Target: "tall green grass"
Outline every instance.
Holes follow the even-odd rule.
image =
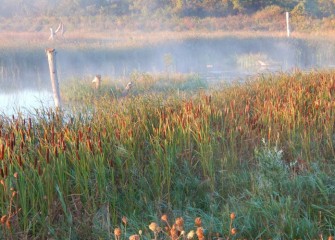
[[[29,119],[22,116],[1,116],[0,121],[0,213],[3,217],[0,235],[4,238],[109,239],[114,238],[114,228],[121,228],[125,240],[142,229],[142,238],[153,238],[148,225],[153,221],[164,227],[159,217],[166,213],[171,218],[183,217],[185,232],[195,229],[193,219],[201,216],[205,240],[218,235],[234,238],[275,238],[292,239],[296,238],[313,239],[334,235],[335,226],[334,209],[334,168],[335,72],[318,72],[270,75],[258,77],[242,84],[211,84],[196,77],[181,77],[169,76],[169,81],[162,76],[136,75],[131,80],[135,82],[133,90],[125,97],[120,96],[124,86],[119,83],[103,83],[101,89],[94,91],[88,83],[70,83],[62,92],[69,106],[75,104],[77,108],[69,111],[36,110]],[[174,239],[171,230],[161,237]],[[127,216],[129,220],[126,226],[121,220],[122,216]],[[236,214],[233,224],[229,216],[231,211]],[[232,237],[232,227],[236,232]],[[202,235],[194,235],[200,240]]]

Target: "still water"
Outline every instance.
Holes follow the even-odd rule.
[[[329,68],[335,66],[335,43],[327,41],[306,41],[299,39],[273,38],[268,37],[244,39],[229,37],[222,39],[191,39],[160,44],[134,49],[102,49],[87,48],[75,50],[57,49],[57,67],[60,84],[70,78],[76,78],[80,79],[99,74],[112,78],[125,77],[134,72],[158,73],[167,72],[188,73],[197,74],[209,81],[217,81],[222,80],[227,81],[265,72],[291,71],[293,69],[310,69]],[[13,49],[2,49],[3,54],[0,55],[0,114],[9,116],[18,112],[29,113],[40,107],[53,107],[53,103],[48,66],[44,49],[29,49],[24,52]]]
[[[52,107],[54,103],[53,102],[52,93],[47,90],[36,90],[23,89],[18,91],[8,93],[0,91],[0,115],[10,116],[13,114],[21,113],[26,114],[33,114],[37,109],[46,107],[47,108]]]

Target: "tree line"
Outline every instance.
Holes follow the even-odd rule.
[[[265,8],[272,6],[278,6],[285,11],[292,11],[302,15],[311,16],[319,18],[333,16],[335,15],[335,0],[33,0],[29,1],[23,0],[0,0],[0,14],[2,17],[21,16],[46,16],[93,15],[112,15],[116,16],[129,15],[139,15],[149,17],[157,13],[163,16],[192,17],[223,17],[231,15],[244,14],[252,14]]]

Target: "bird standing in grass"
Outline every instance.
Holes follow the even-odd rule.
[[[96,75],[92,81],[93,85],[94,83],[94,88],[97,89],[99,89],[101,84],[102,79],[101,81],[101,75],[99,74],[97,75]]]
[[[122,93],[122,97],[123,97],[127,96],[132,87],[133,83],[132,85],[132,82],[128,82],[128,83],[123,92]]]

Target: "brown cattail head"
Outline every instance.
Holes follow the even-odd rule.
[[[202,227],[198,227],[196,231],[196,236],[197,234],[198,239],[203,239],[204,237],[204,232]]]
[[[6,222],[8,217],[6,216],[8,215],[3,215],[0,220],[1,224],[4,224]]]
[[[180,217],[176,219],[175,223],[176,229],[180,232],[184,230],[184,221],[182,217]]]
[[[93,146],[91,141],[88,137],[87,139],[87,147],[93,154]]]
[[[12,194],[12,198],[15,198],[16,194],[17,196],[17,191],[13,191]]]
[[[178,239],[179,235],[179,234],[177,229],[173,227],[172,229],[171,227],[170,233],[171,239],[174,240]]]
[[[99,138],[98,141],[98,148],[100,152],[101,154],[103,150],[102,149],[102,145],[101,138]]]
[[[54,154],[57,159],[58,157],[58,150],[56,145],[54,149]]]
[[[38,166],[38,173],[40,177],[43,173],[43,171],[39,163]]]
[[[61,145],[62,151],[66,151],[66,145],[64,139],[61,141]]]
[[[21,129],[20,132],[22,141],[24,142],[25,140],[25,133],[23,129]]]
[[[38,158],[39,157],[35,156],[34,161],[34,168],[36,169],[37,168]]]
[[[77,152],[79,149],[79,144],[80,138],[78,135],[76,138],[76,146],[75,144],[76,147]]]
[[[31,128],[32,126],[32,121],[30,117],[28,120],[28,127]]]
[[[123,216],[122,219],[123,224],[126,225],[127,225],[128,221],[127,217],[125,216]]]
[[[183,227],[184,225],[184,221],[182,217],[180,217],[176,219],[175,224],[179,227]]]
[[[22,156],[20,155],[19,154],[17,158],[18,158],[19,167],[20,165],[21,169],[23,167]]]
[[[1,144],[0,155],[0,160],[3,160],[4,158],[5,149],[5,145],[3,144]]]
[[[50,153],[49,148],[47,148],[46,153],[46,161],[49,165],[50,161]]]
[[[4,177],[5,179],[8,175],[8,169],[7,165],[4,165]]]
[[[78,151],[76,151],[76,157],[79,162],[80,160],[80,156]]]

